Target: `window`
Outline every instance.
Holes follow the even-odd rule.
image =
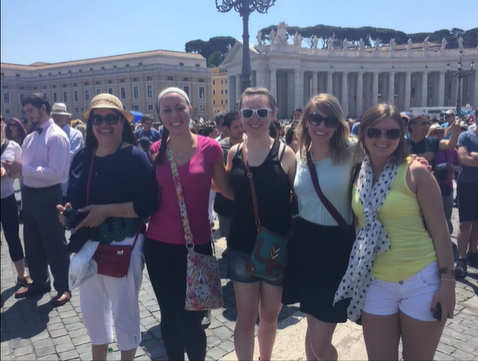
[[[224,82],[224,84],[227,84],[227,79],[225,79]]]
[[[108,92],[109,94],[113,94],[113,88],[108,88]]]
[[[19,96],[19,103],[22,104],[22,103],[26,97],[24,93],[20,93]]]
[[[112,80],[108,80],[108,84],[112,84],[113,83]]]
[[[213,105],[217,104],[216,103],[214,99],[213,101]]]
[[[199,105],[199,111],[201,112],[205,112],[206,110],[206,106],[204,105]]]
[[[95,81],[97,82],[94,84],[99,85],[102,83],[100,81]]]
[[[105,70],[105,67],[101,67],[101,70]]]
[[[148,111],[153,111],[153,104],[148,104],[147,107]]]
[[[82,69],[79,69],[79,72],[82,72]]]
[[[183,80],[184,81],[186,82],[190,80],[189,79],[188,77],[184,77]]]
[[[215,85],[216,81],[215,83],[215,80],[212,80],[212,85]]]
[[[78,107],[75,107],[74,109],[74,113],[77,114],[80,112]]]
[[[201,87],[203,86],[199,87],[198,88],[198,98],[201,99],[205,99],[205,87]]]
[[[214,90],[212,90],[212,94],[215,95],[216,95],[216,91]]]
[[[126,99],[126,89],[125,87],[121,87],[120,90],[120,97],[122,100]]]
[[[227,94],[227,89],[226,90],[225,88],[224,93]]]
[[[63,84],[63,88],[66,88],[67,86],[67,84]]]
[[[152,81],[153,80],[151,76],[148,76],[147,79],[147,81]]]
[[[10,94],[8,93],[3,93],[3,103],[6,104],[10,104]]]
[[[199,83],[204,83],[205,81],[205,79],[201,78],[199,79],[198,80]]]
[[[129,64],[126,64],[125,67],[129,67]]]
[[[172,81],[175,79],[171,76],[168,76],[167,79],[168,81]]]
[[[133,105],[133,107],[132,107],[134,111],[139,111],[139,105]]]
[[[224,104],[224,102],[222,98],[221,100],[221,104]]]
[[[140,61],[138,65],[141,66],[144,64],[141,62]]]
[[[138,80],[139,79],[135,77],[134,79],[133,77],[133,82],[137,82]]]
[[[84,85],[87,86],[89,85],[89,82],[85,82]]]
[[[133,89],[133,98],[135,99],[139,99],[139,88],[138,86],[134,86]]]
[[[68,102],[68,92],[64,91],[63,94],[63,102],[66,103]]]
[[[79,97],[78,92],[76,89],[73,94],[74,96],[74,102],[78,102],[79,101]]]
[[[101,93],[101,89],[99,88],[97,88],[96,91],[96,95],[100,94]]]
[[[195,64],[195,67],[200,67],[200,64]]]
[[[225,104],[227,104],[227,98],[225,101]]]
[[[89,102],[90,100],[90,94],[89,90],[86,89],[84,92],[85,96],[84,97],[85,102]]]
[[[184,63],[180,62],[179,65],[180,66],[184,66]]]
[[[114,64],[113,68],[117,68],[116,64],[115,66]]]
[[[45,93],[43,93],[43,97],[45,97],[46,99],[47,95],[46,93]]]
[[[223,80],[221,78],[220,84],[223,85]]]
[[[189,86],[184,86],[183,89],[188,96],[189,98]]]
[[[4,109],[4,114],[6,115],[10,115],[11,114],[11,110],[7,108]]]
[[[224,94],[224,90],[222,88],[220,91],[221,96],[222,95]]]
[[[73,83],[73,86],[76,87],[77,85],[77,83]]]
[[[125,81],[125,79],[120,79],[120,83],[124,83]]]
[[[20,85],[19,90],[24,90],[25,89],[22,85],[21,87]]]
[[[58,100],[57,93],[55,92],[53,92],[53,101],[54,103],[58,102]]]
[[[70,69],[68,72],[70,75],[72,73]]]
[[[23,116],[27,115],[26,114],[25,110],[22,108],[20,110],[20,114]]]
[[[123,110],[126,110],[127,106],[125,105],[123,105]]]
[[[56,85],[53,85],[52,88],[56,88]]]
[[[153,86],[151,85],[147,85],[147,98],[153,98]]]
[[[91,68],[90,67],[90,71],[93,71],[95,69]]]

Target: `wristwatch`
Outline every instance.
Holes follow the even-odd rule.
[[[447,267],[443,267],[439,269],[439,275],[440,277],[445,274],[445,275],[448,274],[452,276],[453,277],[455,277],[455,273],[454,270],[452,270]]]

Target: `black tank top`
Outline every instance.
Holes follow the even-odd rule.
[[[276,233],[286,235],[291,227],[291,217],[290,196],[291,188],[289,178],[280,164],[284,151],[279,154],[280,142],[274,141],[272,148],[264,161],[260,166],[249,166],[252,173],[257,196],[260,222],[263,226]],[[247,253],[251,253],[254,247],[256,238],[256,230],[251,191],[242,156],[241,147],[233,158],[232,168],[230,174],[230,178],[234,194],[234,215],[232,220],[228,242],[228,246],[236,250]]]

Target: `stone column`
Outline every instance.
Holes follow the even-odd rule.
[[[300,69],[295,69],[294,72],[294,109],[298,107],[302,108],[304,103],[304,71]]]
[[[312,92],[311,97],[313,97],[318,94],[318,73],[316,72],[312,72]]]
[[[474,73],[474,92],[473,103],[472,105],[475,109],[478,108],[478,71],[475,70]]]
[[[363,113],[363,72],[358,72],[357,77],[356,107],[356,115],[357,117],[362,115]]]
[[[445,71],[440,71],[439,73],[438,92],[438,106],[442,106],[445,105]]]
[[[428,103],[428,72],[422,72],[422,76],[421,95],[421,106],[423,107],[427,107]]]
[[[411,72],[406,72],[405,75],[405,79],[404,98],[404,111],[408,111],[410,110],[411,98]]]
[[[341,93],[341,104],[344,116],[348,115],[348,73],[346,72],[342,72],[342,76]]]
[[[233,82],[234,77],[232,76],[228,76],[227,79],[227,101],[230,109],[234,109],[233,107],[235,103],[234,85]]]
[[[278,96],[277,91],[277,73],[276,69],[271,69],[270,72],[270,91],[273,97],[277,100]]]
[[[375,72],[373,73],[372,86],[372,93],[371,106],[372,106],[378,103],[378,87],[379,77],[379,73]]]
[[[328,71],[327,73],[326,92],[329,94],[333,94],[333,73],[332,71]]]
[[[239,74],[237,75],[236,76],[236,98],[234,102],[234,104],[239,101],[240,98],[242,94],[241,87],[241,80],[242,82],[241,75]]]
[[[394,105],[395,86],[395,74],[394,72],[390,72],[389,74],[388,91],[388,100],[392,106],[393,105]]]

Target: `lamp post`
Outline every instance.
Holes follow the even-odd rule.
[[[218,4],[218,0],[215,0],[217,11],[225,13],[233,9],[238,12],[243,19],[243,51],[242,74],[242,80],[241,89],[242,91],[251,86],[251,82],[250,78],[251,74],[250,56],[249,45],[249,32],[248,28],[249,16],[252,12],[256,11],[262,14],[266,13],[269,8],[274,5],[276,0],[220,0],[221,4]]]
[[[464,76],[464,73],[462,61],[463,50],[459,50],[459,60],[457,66],[457,70],[455,74],[454,74],[457,78],[457,83],[456,104],[456,112],[458,116],[461,115],[462,92],[462,80]],[[470,70],[473,71],[474,67],[474,61],[471,62]],[[447,67],[447,71],[451,70],[450,64],[448,62]]]

